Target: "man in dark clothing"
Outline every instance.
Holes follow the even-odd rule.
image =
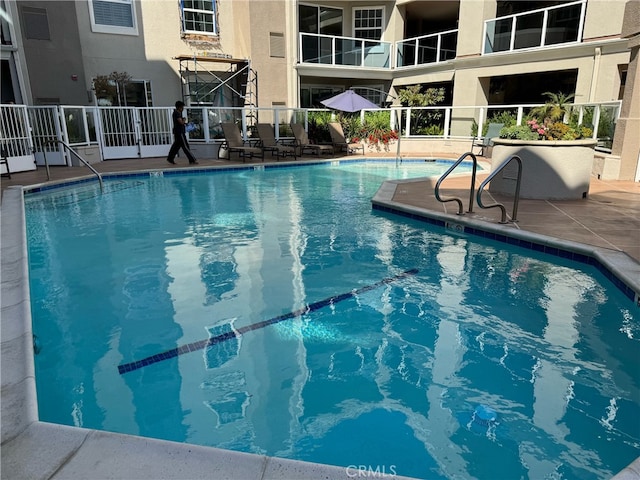
[[[169,151],[167,158],[168,163],[175,164],[174,159],[181,147],[188,159],[190,164],[199,164],[190,150],[186,136],[186,131],[185,120],[182,115],[185,104],[181,101],[177,101],[175,104],[175,109],[172,114],[173,122],[173,127],[174,141]]]

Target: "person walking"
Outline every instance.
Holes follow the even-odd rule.
[[[181,147],[188,159],[190,164],[199,164],[190,150],[186,135],[186,122],[182,115],[185,104],[181,101],[177,101],[175,104],[175,109],[172,113],[174,141],[170,148],[167,158],[168,163],[175,164],[174,159]]]

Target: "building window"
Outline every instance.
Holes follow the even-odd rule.
[[[382,90],[384,85],[375,85],[371,87],[356,87],[354,86],[351,88],[354,92],[379,106],[383,106],[386,100],[388,94]]]
[[[149,107],[153,106],[151,87],[150,81],[146,80],[129,80],[125,83],[120,84],[103,76],[100,80],[94,78],[93,83],[97,106],[120,106]]]
[[[326,108],[319,101],[324,100],[344,91],[344,88],[339,87],[317,86],[301,86],[300,91],[300,108]]]
[[[49,29],[47,12],[45,9],[28,7],[22,7],[23,24],[25,39],[50,40],[50,31]]]
[[[300,4],[298,10],[299,32],[306,33],[311,33],[335,36],[342,36],[342,9],[319,6],[313,6]]]
[[[183,31],[185,33],[212,35],[217,35],[218,33],[216,21],[215,0],[184,0],[181,2]]]
[[[132,35],[137,35],[137,25],[133,0],[89,0],[89,9],[92,27],[92,32]]]
[[[378,40],[382,39],[384,15],[384,7],[372,7],[368,8],[354,8],[353,12],[354,24],[354,37],[366,39]]]
[[[619,65],[618,67],[619,71],[620,87],[619,86],[618,100],[623,100],[624,96],[628,70],[628,65],[624,64],[626,65]]]

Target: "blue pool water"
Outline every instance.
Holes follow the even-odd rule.
[[[123,178],[106,182],[103,196],[95,183],[26,196],[33,326],[41,350],[35,359],[40,419],[46,421],[250,452],[429,479],[463,478],[600,479],[616,473],[637,457],[640,445],[640,374],[637,367],[640,327],[637,309],[593,267],[460,234],[371,210],[370,199],[385,178],[408,178],[441,173],[450,164],[349,163],[184,175]]]

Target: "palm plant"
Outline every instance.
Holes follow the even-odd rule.
[[[543,93],[548,97],[547,102],[543,105],[535,108],[531,110],[530,115],[538,119],[541,123],[546,121],[548,119],[552,122],[560,121],[563,119],[569,108],[568,106],[575,95],[571,94],[567,95],[560,92],[556,93],[548,92]]]

